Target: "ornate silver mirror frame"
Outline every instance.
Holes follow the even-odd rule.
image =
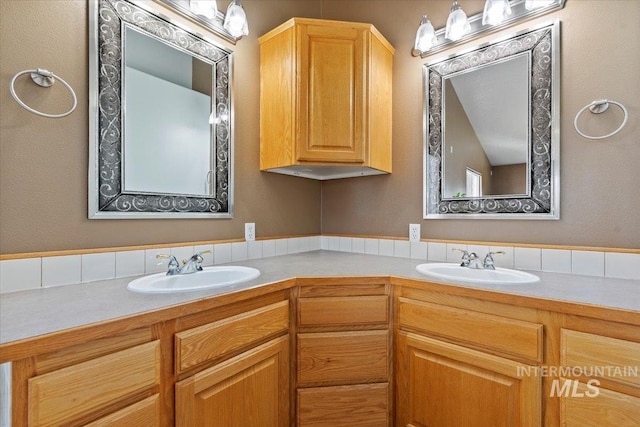
[[[559,119],[559,57],[559,21],[546,25],[432,64],[425,64],[424,73],[425,102],[424,119],[425,142],[423,187],[424,219],[559,219],[559,196],[560,192],[559,149],[560,138]],[[466,71],[524,53],[530,54],[529,97],[531,101],[529,123],[529,170],[527,194],[523,195],[446,199],[443,195],[443,131],[445,119],[443,94],[446,76]]]
[[[233,142],[231,133],[232,125],[231,91],[232,53],[127,0],[98,0],[89,2],[90,50],[89,54],[90,100],[89,219],[174,218],[231,218],[233,211],[232,148]],[[131,27],[149,36],[187,53],[212,66],[212,112],[227,120],[218,121],[212,130],[213,158],[213,190],[211,196],[191,195],[165,193],[127,192],[124,188],[123,169],[124,137],[124,85],[123,81],[124,35],[126,27]]]

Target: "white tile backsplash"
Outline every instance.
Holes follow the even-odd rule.
[[[231,243],[232,262],[234,262],[247,260],[248,256],[248,246],[246,241],[244,242],[235,242]]]
[[[351,252],[352,250],[352,239],[349,237],[340,237],[338,238],[339,244],[339,250],[343,252]]]
[[[640,280],[640,254],[618,253],[605,253],[605,276],[614,278],[633,279]]]
[[[286,255],[288,252],[288,246],[287,239],[277,239],[275,243],[276,243],[276,254],[277,256]]]
[[[263,240],[262,243],[262,257],[271,257],[276,255],[276,241],[274,240]]]
[[[411,254],[411,246],[409,241],[399,240],[395,240],[394,243],[394,256],[397,257],[406,258],[410,258]]]
[[[68,255],[66,256],[55,256],[42,258],[42,287],[49,287],[79,283],[81,282],[82,264],[82,255]]]
[[[173,254],[180,262],[198,252],[213,251],[203,255],[203,266],[253,259],[324,249],[338,251],[410,258],[435,262],[458,262],[462,254],[450,250],[454,248],[466,249],[470,252],[476,252],[481,260],[488,251],[505,251],[505,255],[494,255],[496,266],[501,267],[640,280],[640,254],[553,249],[529,248],[505,246],[468,245],[438,242],[411,242],[401,240],[331,236],[308,236],[304,237],[177,247],[154,249],[8,260],[0,261],[0,293],[4,293],[55,286],[162,272],[166,272],[168,259],[157,259],[156,254]]]
[[[213,244],[214,252],[214,264],[220,264],[230,262],[232,261],[232,250],[231,243],[223,243],[219,244]]]
[[[411,258],[414,259],[427,260],[428,252],[428,242],[410,242],[411,250]]]
[[[571,273],[571,250],[542,249],[542,271],[562,273]]]
[[[82,269],[82,273],[81,278],[82,282],[88,282],[111,279],[115,278],[116,267],[115,252],[107,252],[105,253],[101,253],[85,254],[81,255]]]
[[[574,274],[596,276],[604,276],[604,252],[588,251],[572,251],[572,273]]]
[[[530,270],[539,271],[541,270],[542,260],[541,249],[537,248],[532,248],[514,247],[514,265],[516,269]]]
[[[363,238],[352,238],[351,241],[352,248],[352,252],[364,254],[365,252],[365,239]]]
[[[42,258],[30,258],[0,261],[0,293],[6,293],[40,288],[42,280]]]
[[[393,256],[394,254],[394,242],[393,240],[383,239],[379,239],[379,255],[386,256]]]
[[[364,239],[365,243],[365,254],[376,255],[380,254],[379,253],[379,239],[366,238]]]
[[[134,250],[132,251],[120,251],[115,253],[115,269],[117,278],[139,275],[143,275],[145,272],[145,250]]]
[[[430,261],[443,262],[447,262],[447,246],[445,243],[435,242],[428,242],[428,258]]]
[[[263,241],[249,241],[247,242],[248,250],[248,259],[258,259],[263,257]]]

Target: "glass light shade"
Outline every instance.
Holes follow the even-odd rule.
[[[528,10],[532,10],[545,7],[555,2],[557,0],[526,0],[525,3],[525,8]]]
[[[497,25],[501,23],[505,20],[507,16],[511,14],[511,8],[509,4],[508,0],[486,0],[485,6],[484,8],[482,24],[485,25]]]
[[[423,15],[420,25],[417,31],[415,40],[414,49],[419,51],[424,52],[428,51],[436,42],[437,38],[436,39],[435,31],[433,26],[427,17],[427,15]]]
[[[209,19],[214,19],[217,14],[217,7],[216,0],[190,0],[189,5],[190,10],[197,15],[201,15]]]
[[[229,4],[224,21],[223,26],[232,36],[237,37],[245,36],[249,34],[247,18],[244,10],[239,0],[234,0]]]
[[[454,2],[447,20],[445,34],[445,38],[454,41],[461,39],[464,35],[470,31],[470,25],[466,14],[460,7],[456,0]]]

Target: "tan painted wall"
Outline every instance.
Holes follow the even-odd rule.
[[[0,253],[89,248],[242,237],[244,222],[256,222],[258,236],[325,232],[401,236],[407,235],[407,223],[422,223],[423,237],[557,244],[640,247],[639,125],[640,103],[640,28],[636,23],[640,12],[640,1],[568,0],[565,9],[536,22],[559,18],[562,22],[562,219],[558,221],[498,221],[422,220],[422,60],[409,55],[421,13],[428,13],[437,28],[443,26],[451,3],[447,1],[409,0],[242,0],[250,20],[250,34],[235,46],[236,81],[235,178],[236,203],[234,220],[87,220],[88,99],[87,10],[85,0],[0,0],[0,232]],[[293,16],[373,22],[397,50],[394,60],[394,99],[393,174],[323,183],[258,172],[258,36]],[[8,82],[16,71],[37,67],[51,69],[72,84],[79,96],[79,109],[66,119],[43,119],[21,109],[8,94]],[[603,96],[625,103],[631,116],[627,127],[618,135],[602,143],[583,140],[573,130],[573,116],[584,104]],[[60,86],[44,93],[29,83],[18,85],[27,103],[46,110],[60,111],[66,102]],[[585,123],[585,130],[604,133],[617,125],[619,117],[613,114],[599,118],[602,126]],[[469,15],[482,10],[482,0],[459,0]]]
[[[352,0],[347,2],[323,1],[323,17],[328,19],[359,20],[373,23],[397,50],[394,58],[393,153],[393,175],[327,182],[322,187],[322,229],[324,233],[346,233],[372,235],[407,236],[409,223],[421,223],[423,238],[460,239],[555,244],[640,248],[640,77],[640,48],[640,1],[588,0],[567,0],[564,10],[538,18],[534,22],[548,22],[554,19],[561,19],[562,48],[561,65],[561,215],[560,221],[484,220],[422,220],[422,64],[432,58],[419,59],[410,56],[417,26],[423,13],[428,13],[436,29],[444,26],[451,2],[443,1]],[[605,97],[622,102],[629,109],[630,119],[624,130],[610,139],[598,142],[582,139],[573,129],[574,116],[586,103]],[[583,130],[603,134],[617,127],[622,119],[613,110],[605,117],[588,117]],[[482,11],[483,0],[460,0],[460,4],[469,15]],[[495,34],[470,43],[474,44],[492,38]]]
[[[526,166],[525,162],[520,164],[516,164],[499,166],[493,166],[491,173],[491,192],[487,192],[486,194],[504,195],[513,194],[524,194],[527,192],[526,185]]]
[[[444,197],[450,198],[459,193],[466,193],[466,182],[467,168],[471,168],[482,175],[482,186],[483,194],[491,194],[491,165],[481,144],[452,85],[451,80],[446,79],[444,92],[446,97],[445,112],[447,119],[445,123],[445,136],[446,146],[444,150],[445,178]]]
[[[88,116],[88,14],[86,0],[1,0],[0,5],[0,199],[0,253],[9,253],[181,242],[244,237],[244,222],[255,222],[258,237],[320,232],[320,182],[259,172],[259,56],[257,37],[292,16],[319,17],[320,0],[248,0],[243,3],[249,17],[251,34],[235,45],[235,107],[236,117],[235,140],[235,217],[231,220],[87,220]],[[37,67],[48,69],[59,75],[73,86],[78,96],[78,109],[67,118],[53,119],[39,117],[21,108],[9,95],[9,81],[16,72]],[[17,89],[27,104],[45,111],[63,112],[70,101],[59,83],[49,90],[39,88],[27,80],[20,80]],[[219,1],[220,8],[229,2]]]

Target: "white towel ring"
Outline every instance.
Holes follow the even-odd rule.
[[[600,100],[595,100],[581,109],[577,114],[574,120],[574,128],[578,134],[585,138],[595,140],[605,139],[614,135],[624,128],[628,120],[628,111],[621,103],[611,100],[602,99]],[[622,124],[615,130],[607,135],[599,136],[590,136],[585,134],[578,129],[578,120],[581,114],[588,108],[592,113],[597,114],[602,113],[608,109],[609,104],[615,104],[624,112],[624,118]]]
[[[11,80],[10,85],[10,92],[12,96],[20,106],[33,113],[44,117],[53,118],[59,118],[64,117],[72,113],[75,109],[77,105],[77,98],[75,92],[69,84],[61,78],[48,70],[38,68],[33,70],[24,70],[15,74]],[[26,105],[17,95],[15,91],[14,85],[16,78],[26,73],[30,73],[32,81],[39,86],[47,88],[53,85],[57,79],[68,89],[72,96],[73,100],[73,104],[70,110],[61,114],[49,114],[38,111]]]

